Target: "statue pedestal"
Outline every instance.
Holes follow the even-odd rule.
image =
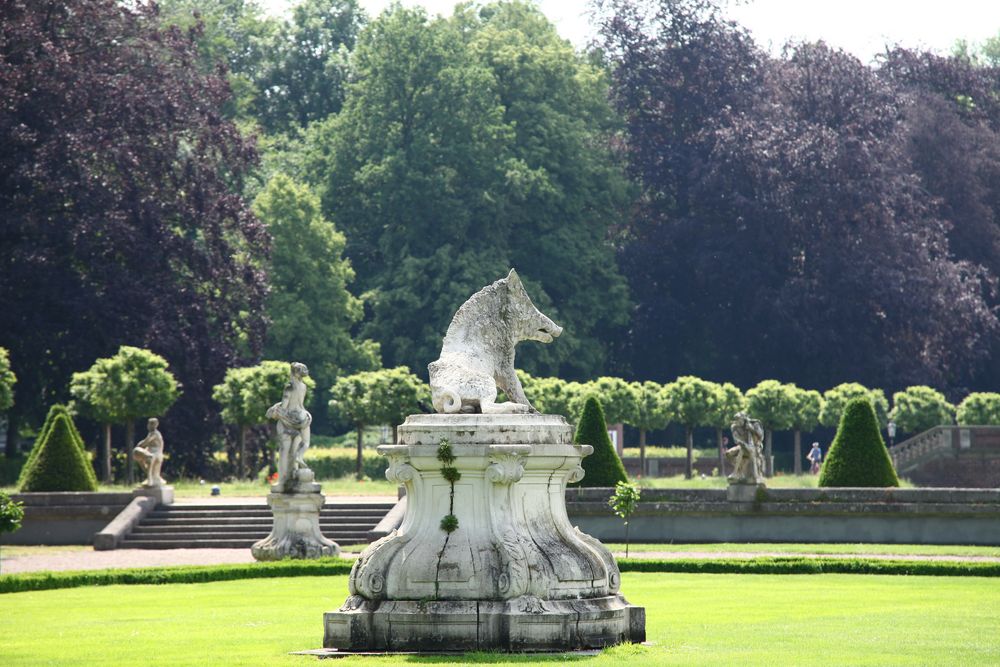
[[[304,493],[287,493],[275,492],[274,486],[268,496],[267,501],[273,512],[273,525],[270,535],[254,544],[250,549],[255,560],[279,560],[285,558],[314,558],[337,555],[340,549],[338,545],[322,535],[319,524],[319,514],[326,498],[319,492],[319,484],[314,484],[316,491]]]
[[[766,488],[765,484],[745,483],[733,483],[731,482],[727,489],[727,500],[731,502],[740,502],[749,503],[756,502],[759,491]]]
[[[406,514],[398,530],[370,545],[355,564],[349,580],[350,596],[340,610],[324,614],[324,647],[352,651],[571,650],[645,641],[645,612],[619,596],[620,573],[610,552],[597,540],[570,526],[565,507],[565,483],[582,478],[581,458],[593,451],[589,446],[572,444],[572,429],[561,416],[529,414],[449,415],[411,415],[399,429],[399,444],[378,447],[389,460],[387,479],[405,484],[408,500]],[[437,449],[443,440],[449,442],[460,477],[453,485],[443,476]],[[459,525],[451,534],[441,528],[442,519],[451,513]]]
[[[134,489],[132,493],[133,497],[144,496],[155,498],[157,505],[171,505],[174,501],[174,488],[168,485],[152,486],[143,485]]]

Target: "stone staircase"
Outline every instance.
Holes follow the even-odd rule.
[[[261,504],[178,504],[158,507],[143,518],[119,544],[117,548],[148,549],[204,548],[249,548],[252,544],[268,535],[272,525],[272,515],[269,506]],[[391,502],[339,502],[326,504],[321,510],[320,524],[323,535],[343,546],[368,543],[368,534],[395,504]]]
[[[937,426],[900,443],[889,449],[890,455],[894,466],[898,474],[905,475],[935,460],[948,457],[954,458],[957,449],[953,443],[953,427]]]

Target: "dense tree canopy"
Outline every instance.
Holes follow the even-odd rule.
[[[525,369],[585,375],[599,371],[605,360],[604,331],[625,323],[626,292],[605,239],[625,200],[626,185],[603,141],[612,123],[603,73],[574,52],[537,10],[519,2],[460,10],[452,19],[428,19],[423,11],[395,7],[373,21],[361,34],[354,55],[355,73],[341,114],[311,129],[309,140],[316,163],[307,171],[322,180],[325,208],[347,235],[347,253],[357,270],[360,288],[372,295],[372,315],[364,331],[380,343],[387,363],[403,363],[420,371],[435,357],[450,317],[468,296],[516,266],[536,304],[567,330],[555,346],[526,346],[519,356]]]
[[[254,157],[253,148],[221,114],[229,89],[224,79],[203,74],[197,67],[192,35],[159,26],[156,6],[143,2],[14,0],[0,4],[0,210],[5,211],[0,233],[0,312],[4,313],[0,344],[10,349],[22,392],[12,414],[14,427],[25,417],[37,420],[54,397],[64,396],[70,375],[128,342],[153,349],[168,359],[186,391],[172,416],[173,461],[195,466],[208,452],[213,420],[208,390],[240,350],[256,351],[262,342],[264,279],[254,260],[267,256],[267,235],[235,192]]]
[[[955,406],[947,401],[944,395],[930,387],[924,386],[911,386],[900,392],[896,392],[893,396],[893,407],[889,416],[896,424],[900,431],[905,433],[916,434],[939,425],[950,425],[954,423],[955,415]]]

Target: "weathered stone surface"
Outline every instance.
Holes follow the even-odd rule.
[[[433,406],[438,413],[478,412],[485,413],[534,412],[523,390],[514,368],[515,347],[520,341],[531,340],[547,343],[562,334],[562,329],[533,305],[516,272],[512,268],[508,276],[482,289],[467,300],[455,314],[444,339],[440,358],[428,365]],[[505,403],[496,403],[498,386],[510,400]]]
[[[736,445],[725,452],[727,458],[735,468],[728,478],[731,484],[742,485],[763,485],[765,481],[765,465],[763,447],[764,430],[759,420],[751,419],[745,412],[737,412],[730,429]]]
[[[368,547],[356,563],[348,583],[351,596],[340,611],[326,614],[325,647],[355,650],[440,650],[444,649],[557,650],[603,646],[626,641],[641,641],[642,612],[617,595],[621,576],[612,555],[600,542],[572,527],[565,512],[566,481],[582,476],[581,458],[592,451],[591,446],[571,444],[572,429],[561,416],[521,414],[517,415],[414,415],[399,428],[399,444],[378,447],[390,462],[385,476],[406,486],[407,511],[399,528]],[[443,476],[437,448],[444,439],[450,443],[461,478],[453,485]],[[439,527],[447,513],[458,517],[458,528],[449,534]]]
[[[166,482],[161,476],[161,470],[164,457],[164,441],[162,435],[158,430],[158,418],[150,418],[147,422],[148,435],[132,449],[132,456],[139,464],[146,473],[147,477],[142,486],[146,488],[156,488],[164,486]]]
[[[323,536],[319,524],[319,514],[325,500],[321,493],[293,493],[273,492],[268,495],[267,501],[273,512],[273,526],[270,535],[256,543],[250,548],[255,560],[279,560],[283,558],[316,558],[338,554],[340,550],[336,543]]]

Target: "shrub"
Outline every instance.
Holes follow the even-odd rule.
[[[600,402],[592,395],[585,403],[574,439],[577,444],[588,444],[594,448],[594,452],[583,459],[582,466],[586,474],[581,481],[573,483],[574,486],[600,487],[614,487],[619,482],[627,482],[627,476],[624,467],[609,438],[604,414]]]
[[[49,429],[40,435],[25,467],[20,488],[21,492],[66,491],[97,491],[97,484],[94,472],[72,420],[67,412],[59,411],[55,415]]]
[[[902,392],[898,392],[893,395],[893,408],[889,416],[904,433],[919,433],[939,425],[950,425],[954,422],[955,407],[949,403],[941,393],[927,386],[911,386]]]
[[[975,392],[970,394],[958,405],[956,417],[958,424],[964,426],[987,425],[1000,425],[1000,393]]]
[[[821,471],[819,482],[820,487],[894,487],[900,485],[880,432],[873,405],[867,397],[859,397],[849,401],[844,409],[837,432]]]
[[[356,473],[356,455],[354,451],[341,448],[334,450],[327,450],[316,448],[310,448],[306,455],[306,463],[314,473],[317,480],[329,480],[338,479]],[[383,480],[388,464],[387,459],[373,451],[363,450],[362,470],[365,477],[376,480]]]

